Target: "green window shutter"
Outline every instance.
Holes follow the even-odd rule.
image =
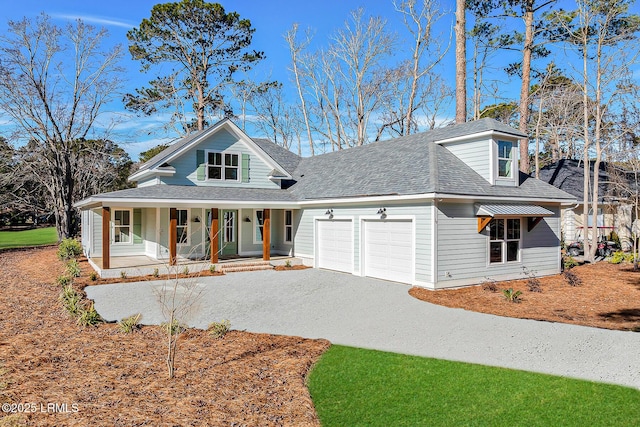
[[[197,164],[196,167],[197,167],[196,172],[196,178],[199,182],[205,180],[205,167],[204,150],[197,150],[196,155]]]
[[[141,209],[133,209],[133,244],[143,244],[142,233],[142,216]]]
[[[242,154],[242,182],[247,183],[245,182],[249,182],[249,158],[250,160],[249,154]]]

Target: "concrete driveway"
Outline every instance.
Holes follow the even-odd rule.
[[[228,274],[224,276],[190,279],[178,288],[177,299],[183,298],[195,290],[199,297],[189,313],[181,316],[184,322],[194,327],[205,328],[211,322],[229,318],[232,329],[315,338],[325,338],[337,344],[525,370],[625,385],[640,388],[640,333],[614,331],[570,325],[501,317],[442,307],[419,301],[408,295],[407,285],[315,269],[285,272],[267,271]],[[162,282],[138,282],[134,283],[91,286],[85,289],[89,298],[95,301],[95,308],[106,321],[116,321],[136,313],[142,313],[142,324],[158,324],[165,321],[158,295],[168,295],[173,285]]]

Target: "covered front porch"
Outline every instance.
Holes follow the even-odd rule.
[[[213,265],[223,265],[227,263],[260,261],[268,265],[273,257],[293,255],[293,243],[295,210],[237,206],[206,207],[196,206],[155,207],[135,205],[114,204],[110,206],[100,206],[83,211],[83,223],[88,226],[83,232],[83,247],[91,264],[101,277],[111,277],[153,274],[157,271],[161,274],[187,268],[192,272],[208,269]]]

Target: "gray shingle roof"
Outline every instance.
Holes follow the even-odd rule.
[[[353,148],[302,159],[294,174],[295,183],[290,189],[295,196],[302,200],[380,195],[408,195],[430,193],[443,193],[456,195],[537,198],[574,199],[571,195],[525,174],[520,174],[520,187],[493,186],[444,147],[433,142],[481,132],[494,130],[520,137],[525,137],[520,132],[492,119],[484,119],[475,122],[471,122]]]
[[[276,189],[266,189],[230,187],[198,186],[166,185],[155,185],[109,192],[94,196],[96,200],[117,198],[120,199],[132,199],[143,200],[147,199],[160,200],[200,200],[205,201],[212,200],[235,201],[255,201],[278,202],[288,202],[295,201],[294,197],[287,191]]]
[[[541,168],[539,176],[541,180],[548,183],[573,195],[579,202],[583,201],[584,187],[584,164],[581,160],[567,159],[561,159],[559,161]],[[612,179],[607,169],[608,167],[606,162],[601,162],[598,175],[599,179],[599,183],[598,187],[599,193],[599,201],[603,202],[604,198],[608,196],[612,196],[614,192],[614,186],[610,184]],[[594,164],[590,163],[590,169],[591,185],[593,185],[593,178]]]
[[[252,138],[253,141],[274,160],[286,170],[282,171],[291,174],[298,165],[301,159],[298,155],[283,147],[279,146],[267,139],[257,138]]]

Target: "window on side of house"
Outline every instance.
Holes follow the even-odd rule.
[[[290,210],[285,210],[284,213],[284,231],[285,233],[284,237],[284,241],[288,243],[292,242],[293,228],[293,220],[292,211]]]
[[[503,178],[511,178],[513,174],[512,170],[513,168],[513,145],[511,142],[503,141],[498,141],[498,177]]]
[[[207,152],[207,162],[206,166],[207,174],[207,179],[211,180],[228,181],[239,181],[239,154],[235,153],[215,152]]]
[[[521,236],[521,218],[509,218],[507,219],[492,219],[489,226],[490,230],[489,237],[489,263],[516,262],[520,260]]]
[[[190,240],[189,237],[189,215],[188,210],[182,210],[178,209],[177,212],[177,244],[184,245],[188,245]]]
[[[113,210],[113,235],[112,242],[118,244],[128,244],[132,243],[132,235],[131,231],[132,223],[132,214],[131,210],[127,209],[128,210]]]

